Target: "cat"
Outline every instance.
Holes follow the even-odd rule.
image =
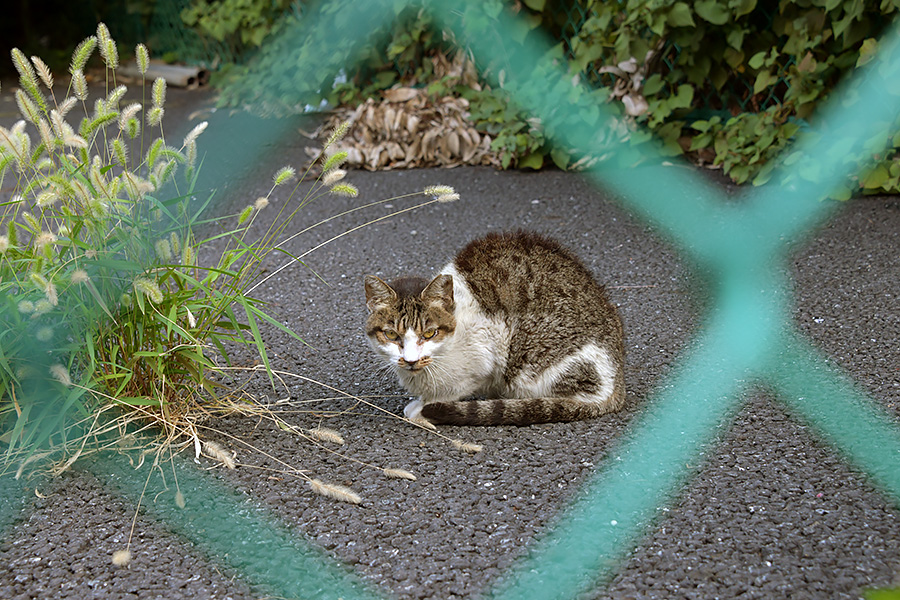
[[[365,277],[366,304],[369,312],[365,327],[371,346],[396,373],[402,386],[418,397],[404,408],[405,417],[432,429],[435,424],[472,425],[525,425],[586,419],[619,409],[625,401],[623,324],[616,308],[610,301],[606,292],[574,254],[554,240],[535,233],[521,232],[493,233],[469,243],[433,280],[409,276],[386,283],[372,274]]]

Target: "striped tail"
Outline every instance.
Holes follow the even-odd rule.
[[[522,426],[541,423],[568,422],[592,418],[617,409],[620,403],[616,402],[597,403],[581,401],[569,398],[529,398],[527,399],[493,399],[426,403],[422,409],[422,416],[436,424],[481,426],[502,425],[511,425]]]

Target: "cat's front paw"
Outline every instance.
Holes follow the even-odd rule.
[[[437,429],[433,423],[421,415],[424,404],[420,398],[407,404],[404,410],[404,416],[411,422],[431,430],[436,431]]]

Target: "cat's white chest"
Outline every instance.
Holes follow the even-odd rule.
[[[453,276],[456,329],[453,336],[434,353],[432,366],[428,366],[427,373],[418,374],[414,377],[402,377],[407,388],[418,395],[426,402],[437,401],[451,401],[478,394],[493,396],[499,395],[503,388],[503,375],[506,365],[510,340],[509,328],[503,320],[486,314],[475,299],[462,277],[451,264],[441,272]]]

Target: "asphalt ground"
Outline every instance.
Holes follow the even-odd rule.
[[[239,372],[225,383],[245,390],[299,427],[328,426],[344,436],[340,457],[259,419],[235,416],[204,423],[219,430],[208,435],[236,452],[239,468],[227,471],[206,458],[189,468],[209,469],[213,477],[238,490],[243,501],[273,513],[295,534],[339,561],[383,596],[406,599],[478,598],[519,561],[555,523],[590,475],[616,457],[616,448],[701,329],[710,302],[708,277],[608,193],[569,173],[498,172],[481,167],[350,174],[348,180],[360,188],[360,198],[324,197],[302,209],[297,229],[366,203],[440,183],[454,186],[462,198],[455,203],[433,204],[367,226],[331,242],[271,278],[256,294],[271,303],[271,312],[305,338],[306,346],[267,326],[264,331],[275,367],[367,400],[398,415],[408,398],[375,361],[364,336],[363,275],[432,274],[472,237],[497,229],[528,228],[556,237],[573,249],[608,288],[626,323],[628,403],[622,412],[586,422],[525,427],[441,428],[442,434],[484,446],[478,454],[461,453],[443,438],[410,426],[320,385],[285,376],[286,386],[273,391],[262,377]],[[863,588],[891,585],[900,573],[900,513],[895,503],[793,414],[763,385],[749,387],[739,411],[702,450],[683,489],[661,506],[634,548],[615,566],[611,580],[589,584],[583,598],[860,598]],[[16,515],[0,543],[0,598],[261,598],[273,593],[230,561],[180,533],[152,509],[163,497],[149,494],[140,510],[116,481],[88,460],[56,479],[32,479],[8,506]],[[796,245],[788,264],[772,265],[791,274],[796,327],[898,422],[900,404],[900,200],[892,196],[847,201],[827,224]],[[299,164],[308,141],[295,133],[296,123],[276,125],[286,135],[261,146],[262,163],[227,162],[252,140],[229,129],[245,117],[212,110],[210,93],[170,91],[170,118],[186,122],[214,116],[205,168],[213,169],[224,212],[244,206],[269,189],[271,173],[284,164]],[[415,204],[415,200],[397,200],[329,221],[290,242],[289,251],[300,253],[363,223]],[[305,480],[277,473],[281,460],[325,481],[349,486],[363,498],[359,505],[344,503],[312,493]],[[110,557],[127,543],[134,519],[131,564],[115,567]],[[390,479],[361,463],[409,470],[417,480]],[[288,198],[280,188],[258,226]],[[253,365],[253,354],[241,350],[234,357],[239,365]],[[4,86],[2,117],[8,118],[10,86]],[[219,514],[215,522],[240,521],[244,514]],[[325,590],[318,597],[342,597],[339,590]],[[194,498],[192,489],[182,489],[188,506]]]

